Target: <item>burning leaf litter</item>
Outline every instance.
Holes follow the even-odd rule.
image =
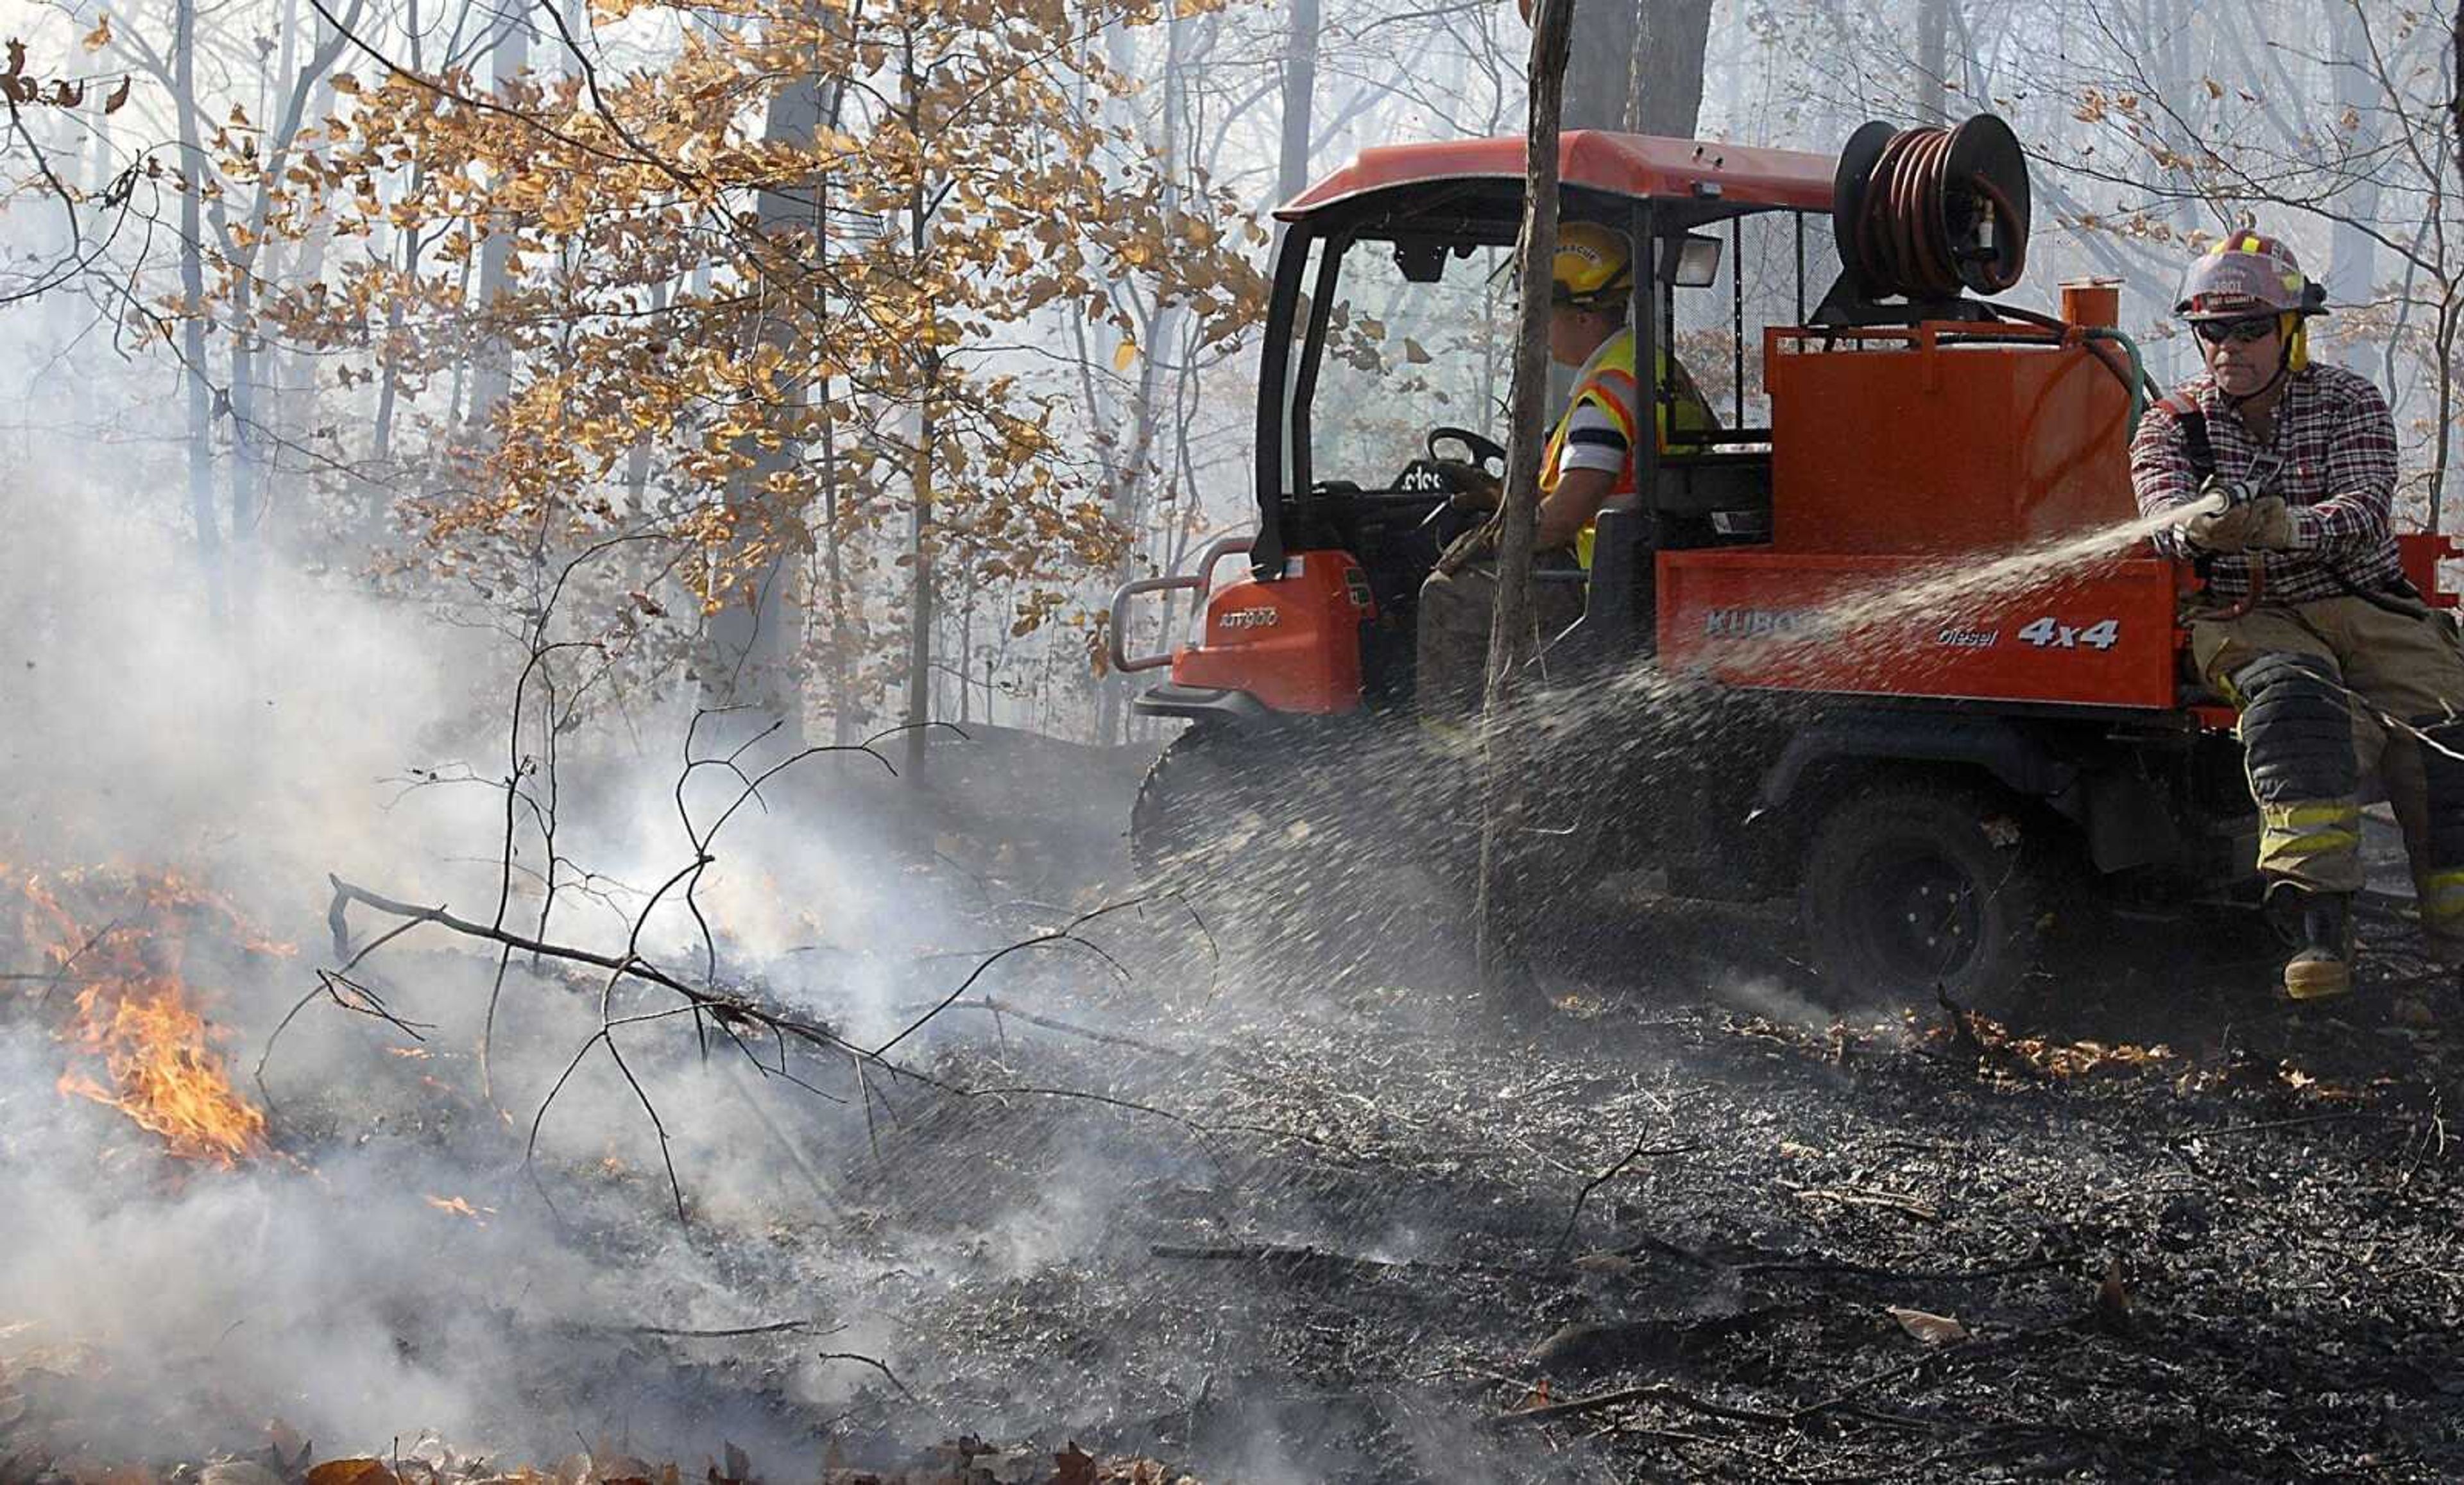
[[[297,950],[268,938],[222,898],[172,872],[121,868],[72,869],[56,872],[0,865],[0,882],[13,889],[20,921],[16,941],[36,947],[50,965],[47,973],[15,975],[26,996],[45,1005],[71,986],[70,1014],[57,1035],[73,1058],[56,1082],[60,1092],[116,1109],[160,1139],[172,1155],[229,1167],[269,1153],[267,1124],[262,1112],[233,1089],[215,1034],[200,1010],[201,994],[184,976],[193,944],[203,933],[252,959],[279,962]]]

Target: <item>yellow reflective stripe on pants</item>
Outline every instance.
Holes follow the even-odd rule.
[[[2257,862],[2264,871],[2343,853],[2357,852],[2360,844],[2359,810],[2354,804],[2338,802],[2261,807],[2262,833]]]
[[[2464,920],[2464,870],[2447,870],[2430,874],[2420,884],[2419,910],[2425,924],[2450,925]]]

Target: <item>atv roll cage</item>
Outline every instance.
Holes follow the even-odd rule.
[[[1671,200],[1628,197],[1577,186],[1563,193],[1566,219],[1597,222],[1653,248],[1628,305],[1639,368],[1652,405],[1635,447],[1638,509],[1606,512],[1599,522],[1581,622],[1564,640],[1566,658],[1628,652],[1653,633],[1654,552],[1767,541],[1771,530],[1771,432],[1749,399],[1749,365],[1759,366],[1764,321],[1795,324],[1825,289],[1829,225],[1807,209],[1705,194]],[[1371,255],[1391,255],[1406,289],[1437,282],[1449,267],[1478,269],[1481,250],[1511,248],[1521,225],[1521,179],[1441,182],[1385,188],[1316,210],[1292,224],[1279,250],[1261,362],[1256,481],[1260,523],[1247,550],[1251,574],[1262,583],[1284,579],[1291,553],[1334,547],[1356,555],[1385,620],[1363,633],[1363,698],[1372,705],[1402,703],[1417,682],[1411,637],[1419,582],[1445,543],[1474,521],[1446,508],[1449,487],[1433,461],[1394,459],[1402,474],[1357,480],[1321,477],[1326,446],[1316,417],[1347,275]],[[1685,429],[1675,415],[1681,382],[1708,405],[1715,427]],[[1693,298],[1685,320],[1708,344],[1678,344],[1680,294]],[[1747,220],[1767,214],[1775,218],[1757,234],[1759,260],[1749,261]],[[1694,392],[1690,366],[1715,388]],[[1725,293],[1707,281],[1725,259]],[[1488,424],[1493,407],[1458,419]],[[1655,424],[1667,429],[1667,447],[1649,433]]]
[[[1728,267],[1728,402],[1724,429],[1670,432],[1667,455],[1653,437],[1638,439],[1636,482],[1650,521],[1626,524],[1659,528],[1664,545],[1759,537],[1769,510],[1769,429],[1748,424],[1749,306],[1743,224],[1759,212],[1791,212],[1789,323],[1799,323],[1822,285],[1807,282],[1829,240],[1833,163],[1821,156],[1576,131],[1564,139],[1563,217],[1596,222],[1651,247],[1655,273],[1638,276],[1628,314],[1655,406],[1667,410],[1678,396],[1667,367],[1683,365],[1673,337],[1680,282],[1697,277],[1706,252],[1725,250]],[[1384,249],[1412,283],[1436,283],[1451,259],[1516,242],[1525,184],[1517,141],[1481,141],[1368,153],[1276,213],[1287,226],[1277,252],[1262,352],[1257,420],[1259,531],[1249,550],[1253,575],[1268,583],[1283,577],[1287,555],[1329,527],[1353,538],[1362,501],[1427,512],[1428,492],[1322,484],[1316,477],[1312,415],[1346,264],[1362,249]]]

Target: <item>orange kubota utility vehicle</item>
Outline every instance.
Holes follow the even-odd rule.
[[[1675,897],[1747,901],[1793,896],[1817,977],[1840,999],[1947,992],[1966,1004],[2011,1005],[2057,919],[2255,902],[2255,819],[2228,710],[2189,685],[2175,601],[2196,576],[2138,539],[2091,562],[2018,559],[2134,519],[2126,443],[2148,388],[2109,284],[2065,286],[2061,319],[1984,303],[2017,281],[2030,224],[2025,160],[2006,125],[1985,115],[1949,131],[1865,125],[1838,157],[1578,130],[1561,141],[1562,216],[1608,225],[1649,248],[1631,305],[1639,366],[1663,408],[1687,372],[1719,426],[1637,441],[1639,506],[1599,520],[1581,620],[1547,652],[1545,685],[1599,746],[1575,750],[1605,830],[1568,831],[1568,848],[1607,852],[1584,871],[1655,870]],[[1133,815],[1133,848],[1143,860],[1204,846],[1227,802],[1206,786],[1238,759],[1254,807],[1295,813],[1353,790],[1300,786],[1411,722],[1417,592],[1446,541],[1476,520],[1453,508],[1465,453],[1502,469],[1503,450],[1477,431],[1504,402],[1524,142],[1503,138],[1371,149],[1284,207],[1258,381],[1257,532],[1214,543],[1184,573],[1127,585],[1112,604],[1113,665],[1171,671],[1135,707],[1191,722],[1161,758]],[[1127,653],[1141,593],[1195,594],[1190,638],[1160,654]],[[2407,538],[2412,579],[2436,603],[2439,538]],[[1688,679],[1684,696],[1635,676]]]

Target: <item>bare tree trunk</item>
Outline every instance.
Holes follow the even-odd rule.
[[[925,765],[931,709],[932,626],[934,621],[933,543],[934,443],[936,424],[932,393],[938,367],[937,353],[928,350],[925,354],[924,395],[919,405],[917,437],[913,456],[911,547],[910,638],[905,716],[905,767],[909,782],[920,782]]]
[[[624,478],[628,516],[639,516],[645,512],[648,480],[653,453],[652,439],[646,436],[635,442],[627,452]],[[668,305],[671,280],[662,277],[650,284],[650,302],[653,311],[664,311]]]
[[[2372,154],[2381,133],[2381,99],[2361,59],[2368,55],[2365,19],[2352,0],[2324,0],[2332,43],[2327,51],[2334,80],[2336,116],[2356,121],[2343,146],[2352,157]],[[2368,303],[2375,296],[2375,239],[2359,225],[2377,220],[2381,193],[2376,170],[2363,170],[2339,196],[2331,221],[2328,263],[2323,277],[2331,301],[2350,306]],[[2377,336],[2356,336],[2341,351],[2340,360],[2356,372],[2377,380],[2384,366],[2383,348]]]
[[[852,666],[855,649],[849,610],[844,554],[845,533],[844,490],[840,477],[834,418],[825,415],[821,428],[824,530],[824,575],[830,631],[826,665],[835,744],[852,743],[859,736],[859,710],[855,698]],[[821,398],[825,407],[831,397],[827,379],[821,384]]]
[[[711,627],[712,662],[703,668],[703,706],[737,709],[724,732],[748,737],[778,722],[782,746],[803,745],[803,698],[795,661],[801,627],[790,618],[804,565],[795,554],[781,554],[714,615]],[[802,461],[801,442],[780,437],[766,450],[749,434],[736,448],[745,466],[729,477],[725,499],[744,530],[775,529],[796,516],[770,506],[765,493],[773,477],[792,473]],[[800,191],[763,190],[756,198],[756,231],[767,254],[816,262],[822,250],[817,197]],[[765,140],[798,151],[809,148],[823,121],[824,98],[820,76],[806,71],[771,95],[763,130]],[[759,321],[743,350],[749,360],[766,344],[791,352],[800,319],[792,311]],[[800,292],[803,276],[779,273],[764,292],[783,299]],[[802,408],[808,390],[801,379],[781,377],[781,399],[791,408]]]
[[[1504,879],[1507,843],[1516,832],[1524,795],[1524,759],[1505,720],[1512,701],[1518,637],[1527,626],[1549,364],[1550,273],[1557,237],[1559,138],[1574,0],[1538,0],[1530,56],[1526,204],[1520,244],[1520,303],[1509,424],[1508,479],[1497,555],[1498,583],[1489,640],[1483,719],[1482,830],[1476,903],[1477,945],[1481,979],[1494,990],[1505,988],[1522,965]]]
[[[1691,137],[1697,128],[1712,0],[1631,0],[1627,5],[1596,4],[1586,8],[1578,19],[1564,84],[1563,122],[1565,128],[1623,130],[1681,138]]]
[[[1913,91],[1918,120],[1925,123],[1940,124],[1947,122],[1947,44],[1950,26],[1949,11],[1951,0],[1918,0],[1916,62]]]
[[[912,489],[910,624],[904,756],[909,783],[922,783],[926,764],[932,695],[930,671],[933,652],[935,540],[933,527],[937,382],[941,364],[938,350],[929,344],[920,352],[916,443],[912,454]],[[909,131],[917,145],[910,199],[910,247],[920,277],[930,237],[929,196],[925,175],[923,100],[915,55],[915,33],[912,23],[905,32],[904,93]],[[935,323],[937,306],[927,296],[922,321],[929,326]]]
[[[1690,139],[1698,128],[1712,0],[1644,0],[1632,40],[1621,124],[1628,131]]]
[[[181,193],[180,275],[185,312],[182,330],[188,431],[187,470],[191,516],[206,583],[209,611],[217,622],[227,615],[222,536],[214,491],[211,443],[212,397],[209,382],[202,255],[204,232],[200,201],[205,175],[194,79],[196,0],[177,0],[173,63],[182,172],[188,185]]]
[[[400,354],[407,293],[390,295],[385,326],[383,365],[373,427],[371,458],[381,468],[392,458],[392,443],[402,374]],[[405,286],[416,281],[422,240],[417,229],[405,229],[403,234],[399,267]],[[383,499],[372,497],[369,508],[363,512],[363,525],[371,541],[382,526]]]
[[[1144,343],[1131,413],[1131,436],[1114,479],[1110,514],[1116,527],[1129,539],[1111,575],[1117,585],[1136,576],[1137,536],[1144,525],[1155,481],[1151,478],[1160,420],[1165,362],[1180,332],[1182,316],[1177,307],[1155,303],[1138,304],[1133,299]],[[1179,115],[1184,103],[1185,82],[1181,47],[1183,24],[1167,11],[1163,24],[1165,39],[1158,166],[1163,178],[1161,211],[1167,234],[1176,227],[1180,198],[1178,175],[1183,164]],[[1095,742],[1101,747],[1121,742],[1130,689],[1127,676],[1108,672],[1098,678]]]
[[[467,413],[468,423],[477,428],[492,419],[511,390],[511,350],[502,337],[491,336],[481,345],[473,361]],[[492,222],[481,243],[478,257],[477,298],[483,316],[500,313],[512,288],[511,261],[519,225],[506,218]],[[531,30],[526,13],[517,11],[508,21],[492,53],[492,79],[497,98],[506,98],[528,68]]]
[[[2464,2],[2459,4],[2451,28],[2451,52],[2448,74],[2452,92],[2452,109],[2456,148],[2455,159],[2464,164]],[[2431,495],[2430,528],[2433,531],[2448,530],[2444,510],[2444,464],[2449,433],[2442,418],[2439,433],[2440,464],[2437,481]],[[2452,406],[2454,327],[2451,315],[2441,345],[2441,411]],[[2443,298],[2452,305],[2453,289]]]
[[[1283,60],[1281,140],[1276,188],[1279,201],[1291,199],[1306,187],[1310,164],[1311,122],[1321,30],[1320,0],[1292,0],[1286,53]]]
[[[381,480],[392,454],[392,433],[402,373],[398,359],[407,288],[416,281],[423,238],[415,228],[402,229],[401,287],[389,297],[381,379],[370,452]],[[373,546],[383,531],[385,504],[383,496],[371,493],[360,514],[360,525],[368,545]],[[407,45],[414,73],[422,67],[419,0],[407,0]],[[420,188],[423,175],[414,168],[408,188],[414,192]]]
[[[230,403],[232,435],[229,579],[233,612],[244,630],[253,610],[256,549],[259,535],[264,420],[258,398],[257,370],[259,346],[254,330],[253,275],[245,264],[233,281],[229,330]]]

